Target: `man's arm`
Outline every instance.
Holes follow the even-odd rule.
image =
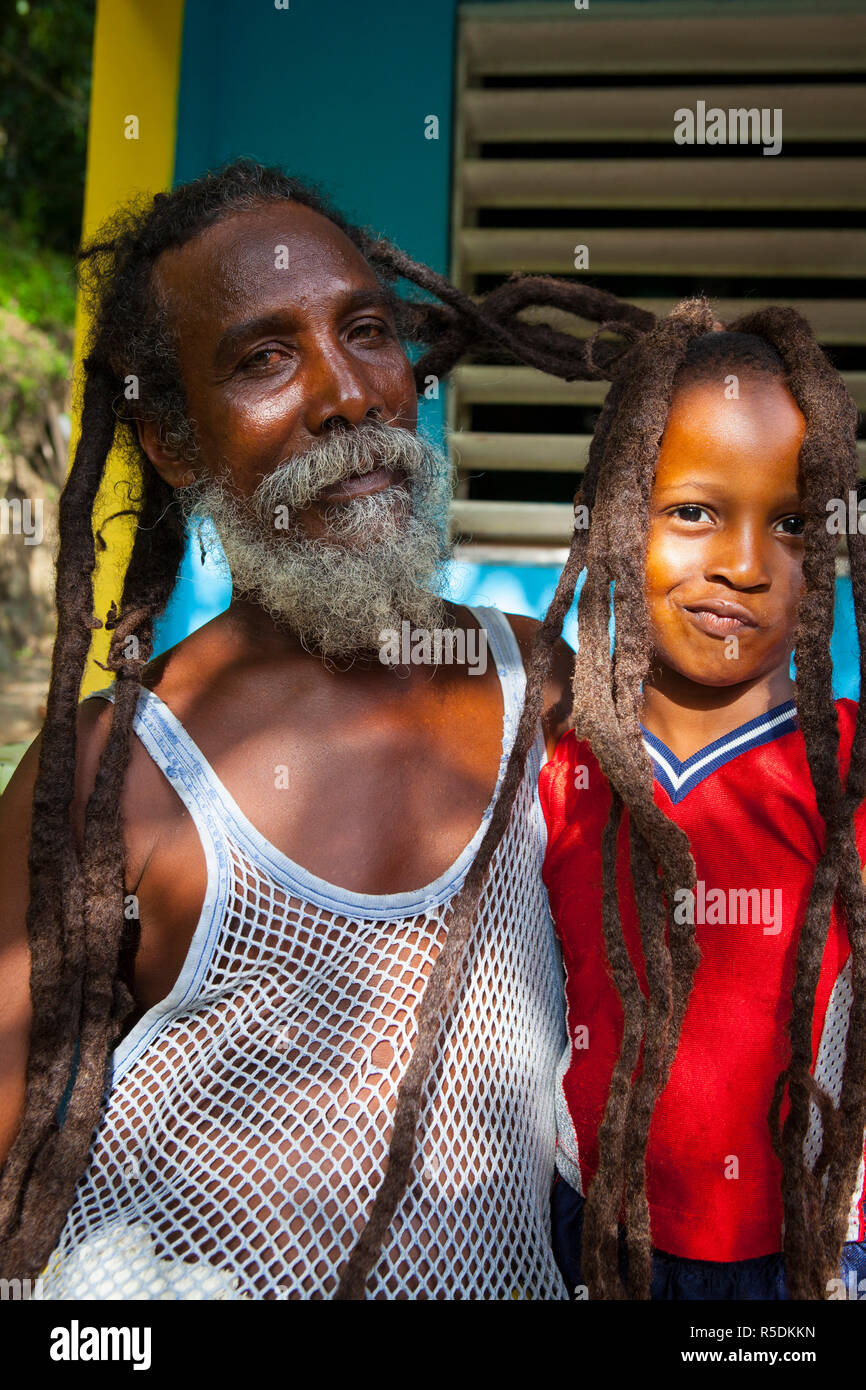
[[[37,774],[41,733],[28,748],[0,800],[0,1164],[4,1161],[16,1135],[23,1110],[31,1017],[30,984],[30,959],[26,923],[29,894],[28,858],[30,846],[33,792]],[[110,708],[101,701],[89,701],[79,707],[77,725],[77,748],[76,791],[72,809],[72,821],[80,847],[86,801],[95,780],[96,766],[107,735]]]
[[[554,646],[552,662],[545,685],[543,704],[543,725],[548,756],[551,756],[559,740],[568,729],[572,703],[572,683],[575,655],[569,645],[560,637]],[[519,645],[525,669],[528,669],[530,656],[536,635],[541,625],[537,619],[508,613],[508,619]]]
[[[0,800],[0,995],[0,1161],[4,1161],[15,1136],[23,1108],[31,1013],[29,985],[30,962],[26,926],[26,912],[29,899],[28,857],[30,842],[32,802],[41,738],[40,734],[25,753]]]

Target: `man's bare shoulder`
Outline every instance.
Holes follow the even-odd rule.
[[[575,655],[568,643],[561,636],[553,646],[551,665],[545,685],[543,718],[549,753],[553,750],[559,739],[568,729],[572,703],[572,685]],[[518,643],[525,668],[527,670],[537,635],[541,627],[541,621],[524,615],[505,614]]]
[[[72,813],[83,816],[83,809],[94,785],[99,762],[108,740],[114,709],[113,701],[94,693],[80,701],[76,713],[76,787]],[[195,632],[147,664],[142,674],[142,685],[151,690],[201,690],[205,676],[202,667],[202,641]],[[27,756],[35,760],[41,735]],[[145,758],[140,765],[146,768],[151,760]],[[105,689],[111,685],[110,677],[106,676]]]
[[[152,848],[156,826],[176,813],[176,793],[139,740],[133,736],[128,743],[128,762],[123,782],[122,807],[127,834],[127,859],[128,881],[137,883]],[[206,625],[148,663],[142,674],[142,686],[155,692],[177,713],[184,713],[208,688],[214,667],[219,640],[204,630],[212,625]],[[78,705],[76,719],[76,759],[75,790],[71,812],[79,847],[82,840],[86,806],[95,784],[100,760],[107,744],[114,712],[114,702],[103,698],[85,698]]]
[[[150,661],[142,672],[142,684],[170,705],[173,697],[197,696],[232,658],[232,644],[225,615],[220,614]]]

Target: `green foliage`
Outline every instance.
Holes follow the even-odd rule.
[[[39,246],[33,234],[0,215],[0,308],[15,314],[30,324],[48,330],[72,327],[75,313],[75,263],[71,256]],[[0,362],[8,360],[0,350]]]
[[[74,250],[80,238],[95,7],[95,0],[66,0],[61,4],[36,3],[32,0],[0,0],[0,210],[24,227],[41,244],[67,253]]]
[[[29,745],[24,743],[0,746],[0,793],[4,790]]]
[[[0,447],[5,446],[14,452],[21,446],[17,436],[21,421],[41,419],[44,414],[47,399],[62,398],[61,384],[68,380],[71,368],[71,338],[68,332],[58,337],[40,330],[24,322],[13,314],[0,310],[0,361],[4,365],[0,382]]]

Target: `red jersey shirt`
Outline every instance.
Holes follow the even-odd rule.
[[[647,1189],[654,1247],[685,1258],[733,1262],[779,1251],[782,1240],[781,1166],[772,1151],[767,1117],[775,1081],[789,1059],[789,1023],[798,937],[825,834],[792,701],[717,740],[682,763],[654,736],[645,732],[645,745],[655,768],[655,803],[688,834],[698,874],[693,917],[701,955],[671,1076],[655,1107],[647,1153]],[[598,1165],[597,1136],[622,1035],[622,1010],[606,959],[601,926],[601,839],[610,809],[610,788],[588,745],[569,732],[541,772],[539,791],[549,834],[543,873],[564,955],[569,1036],[558,1099],[558,1170],[584,1192]],[[850,1002],[848,933],[834,908],[820,979],[813,1028],[814,1072],[831,1093],[839,1081]],[[628,866],[628,813],[619,835],[618,890],[625,938],[642,986],[647,991],[635,899]],[[857,705],[839,700],[841,772],[846,775]],[[863,1240],[862,1171],[846,1239]],[[866,847],[866,812],[861,807],[856,822],[861,861]]]

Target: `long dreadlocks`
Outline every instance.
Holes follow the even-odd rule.
[[[342,1283],[341,1297],[358,1297],[410,1175],[416,1117],[442,1011],[454,985],[487,869],[508,819],[540,708],[552,652],[584,566],[587,572],[578,607],[580,641],[574,676],[574,724],[578,736],[589,741],[612,789],[612,806],[603,839],[603,932],[606,952],[624,1012],[623,1038],[599,1135],[599,1165],[584,1210],[583,1271],[593,1298],[650,1297],[651,1239],[644,1158],[654,1106],[670,1072],[699,958],[692,925],[667,920],[676,889],[695,889],[696,871],[686,835],[654,805],[652,768],[640,734],[641,690],[649,669],[651,647],[644,583],[651,489],[673,392],[688,373],[702,378],[726,363],[783,376],[807,423],[800,458],[800,484],[805,516],[804,592],[796,628],[797,704],[813,784],[827,832],[799,941],[789,1029],[791,1060],[777,1081],[768,1123],[783,1168],[784,1252],[789,1291],[795,1299],[823,1298],[838,1265],[866,1127],[866,902],[852,818],[866,791],[866,702],[862,693],[846,785],[841,785],[829,646],[835,595],[835,540],[826,527],[827,499],[847,496],[857,483],[856,410],[840,377],[817,344],[806,321],[792,309],[773,307],[747,315],[717,335],[707,301],[684,301],[604,372],[614,378],[597,425],[578,499],[590,511],[590,528],[577,530],[552,603],[537,635],[528,670],[526,700],[497,809],[452,916],[448,941],[434,969],[422,1007],[418,1045],[399,1095],[389,1171]],[[836,895],[845,915],[852,952],[853,997],[838,1110],[811,1076],[811,1028],[822,957]],[[630,815],[630,858],[648,986],[644,996],[624,939],[616,885],[617,838],[625,807]],[[851,535],[849,546],[862,692],[866,653],[866,555],[863,536]],[[812,1170],[803,1152],[813,1102],[821,1114],[824,1142]],[[623,1289],[618,1267],[618,1224],[624,1210],[628,1257],[628,1290]],[[790,1110],[779,1128],[785,1093]],[[640,1075],[631,1082],[644,1046]]]
[[[124,963],[134,956],[137,940],[123,913],[124,867],[119,805],[144,666],[153,652],[153,624],[169,600],[183,555],[185,535],[172,490],[148,463],[134,430],[136,418],[158,420],[164,441],[193,458],[196,431],[188,418],[170,316],[154,292],[154,268],[162,252],[182,245],[222,218],[267,203],[295,200],[320,213],[340,228],[367,259],[388,294],[403,338],[427,348],[414,367],[419,392],[430,373],[442,375],[471,349],[481,347],[567,378],[598,378],[623,345],[605,334],[592,357],[577,337],[517,318],[526,305],[552,305],[614,328],[628,339],[652,325],[652,316],[599,290],[544,278],[512,279],[478,304],[386,241],[346,222],[316,191],[278,170],[242,160],[123,212],[79,253],[83,294],[91,301],[92,325],[85,365],[80,441],[60,503],[56,599],[58,625],[34,795],[27,926],[31,957],[32,1020],[24,1113],[0,1180],[0,1274],[35,1277],[55,1245],[103,1110],[109,1054],[133,1005]],[[112,633],[107,667],[116,674],[116,692],[109,732],[87,808],[80,856],[70,820],[76,764],[76,710],[92,633],[103,621],[93,615],[94,504],[113,444],[124,448],[132,476],[131,500],[138,524],[118,610],[113,603],[104,621]],[[413,1078],[427,1067],[442,995],[434,988],[424,1003],[426,1023],[410,1070]],[[395,1145],[411,1143],[413,1108],[405,1099],[396,1118]],[[428,300],[398,294],[400,277],[436,298]],[[445,950],[439,981],[462,944],[456,935]],[[134,375],[139,398],[128,402],[124,386]],[[500,834],[509,818],[503,802],[495,821]]]
[[[168,602],[183,554],[184,534],[168,487],[148,464],[134,435],[134,417],[158,419],[165,439],[181,450],[194,448],[169,317],[153,295],[153,269],[161,252],[184,243],[223,217],[265,202],[295,199],[332,220],[354,242],[389,291],[403,337],[428,348],[414,366],[417,387],[478,348],[496,352],[567,379],[614,379],[594,436],[580,498],[593,516],[589,531],[577,530],[557,591],[537,636],[528,674],[525,706],[494,815],[452,914],[448,936],[419,1007],[417,1045],[398,1094],[387,1173],[336,1297],[359,1299],[411,1174],[419,1110],[443,1015],[448,1008],[490,861],[509,819],[541,708],[547,670],[582,568],[589,567],[580,607],[582,641],[575,680],[578,731],[590,739],[615,792],[605,846],[605,941],[625,1009],[625,1032],[601,1136],[601,1165],[588,1199],[587,1230],[593,1294],[619,1296],[614,1236],[621,1199],[627,1205],[631,1293],[646,1296],[651,1241],[642,1166],[652,1109],[670,1068],[698,957],[688,930],[665,937],[665,898],[695,880],[686,838],[656,810],[637,723],[649,649],[641,563],[632,528],[636,515],[646,528],[649,490],[676,374],[691,338],[711,327],[706,305],[686,305],[658,325],[650,314],[590,287],[538,277],[510,280],[478,304],[383,240],[348,224],[313,190],[278,171],[240,160],[124,216],[81,253],[83,283],[95,309],[86,367],[81,439],[61,501],[57,593],[58,628],[33,808],[28,924],[33,1012],[25,1113],[0,1181],[0,1272],[38,1275],[57,1239],[102,1112],[108,1058],[132,1003],[119,963],[137,944],[123,936],[123,853],[118,810],[143,668],[152,653],[154,621]],[[866,781],[863,720],[858,720],[847,787],[842,790],[834,757],[838,736],[830,689],[828,640],[833,600],[833,553],[821,516],[824,497],[844,494],[855,474],[851,402],[802,320],[791,311],[769,310],[732,326],[768,339],[781,354],[790,388],[808,421],[804,449],[807,593],[798,627],[799,700],[812,773],[829,832],[801,939],[791,1027],[792,1057],[777,1089],[776,1129],[785,1088],[791,1109],[777,1141],[784,1156],[785,1249],[794,1296],[809,1297],[822,1281],[808,1264],[818,1251],[822,1272],[835,1270],[864,1124],[864,902],[850,820]],[[74,783],[76,707],[92,631],[93,505],[115,437],[125,445],[139,480],[136,535],[118,613],[112,604],[105,625],[113,629],[108,665],[118,676],[111,726],[86,812],[81,856],[77,854],[69,818]],[[824,1103],[825,1145],[813,1175],[804,1168],[803,1143],[814,1087],[809,1071],[809,1021],[830,904],[838,890],[847,915],[854,956],[854,999],[837,1125]],[[614,882],[616,831],[626,804],[632,818],[631,847],[650,988],[644,1000],[623,942]],[[588,343],[517,316],[532,303],[561,308],[600,324]],[[851,537],[852,577],[862,658],[866,601],[862,539]],[[439,302],[404,298],[394,288],[400,276]],[[140,400],[125,406],[122,383],[132,373],[140,380]],[[614,653],[608,646],[611,584],[617,621]],[[628,1084],[643,1039],[643,1069],[635,1087]],[[126,638],[138,638],[137,657],[126,656]]]

